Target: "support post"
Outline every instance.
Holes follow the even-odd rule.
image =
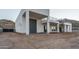
[[[64,24],[64,32],[66,32],[67,31],[66,26],[66,24]]]
[[[70,26],[70,30],[72,33],[72,23]]]
[[[26,30],[26,35],[29,35],[29,10],[26,10],[26,28],[25,26]]]
[[[50,32],[50,25],[49,21],[49,17],[48,15],[47,22],[47,34],[51,33]]]
[[[57,32],[59,32],[59,22],[57,25]]]

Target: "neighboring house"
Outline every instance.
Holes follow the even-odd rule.
[[[44,27],[42,23],[42,19],[45,18],[49,19],[49,9],[22,9],[19,14],[16,20],[16,25],[15,23],[16,31],[17,32],[22,33],[26,33],[26,35],[28,35],[32,33],[43,33],[44,31]],[[49,22],[47,20],[47,32],[48,34],[50,30],[49,29]]]
[[[60,21],[64,22],[68,22],[72,24],[72,32],[79,32],[79,21],[74,20],[65,18]]]
[[[1,19],[0,22],[0,32],[14,32],[15,30],[15,23],[13,21],[4,19]]]
[[[72,32],[72,23],[68,22],[65,22],[61,20],[59,20],[60,25],[59,26],[59,31],[62,32]]]

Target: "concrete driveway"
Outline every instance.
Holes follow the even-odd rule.
[[[0,49],[40,49],[38,48],[43,49],[78,49],[79,47],[79,33],[61,33],[47,34],[32,34],[28,36],[27,36],[24,34],[15,33],[11,32],[3,32],[1,33],[0,34]]]

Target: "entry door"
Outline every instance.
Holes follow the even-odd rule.
[[[30,33],[36,33],[37,31],[37,23],[35,19],[30,19],[30,24],[29,22],[30,26]]]

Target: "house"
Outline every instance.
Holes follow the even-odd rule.
[[[16,31],[17,32],[22,33],[26,33],[26,35],[28,35],[34,33],[40,33],[44,32],[44,27],[42,23],[42,19],[45,18],[47,18],[47,20],[49,19],[49,9],[22,9],[19,14],[16,20],[16,25],[15,23]],[[47,21],[47,32],[48,34],[50,30],[49,29],[49,22]]]
[[[0,32],[14,32],[15,30],[15,23],[13,21],[4,19],[1,19],[0,22]]]
[[[72,32],[72,23],[63,21],[64,20],[58,20],[60,24],[59,25],[59,31],[62,32]]]
[[[68,22],[64,22],[57,19],[56,18],[50,19],[49,12],[49,10],[47,9],[22,9],[19,14],[16,20],[15,29],[16,27],[16,32],[22,33],[26,33],[26,35],[28,35],[34,33],[45,33],[58,32],[72,32],[72,23]],[[48,19],[46,20],[42,21],[44,20],[42,19]]]
[[[74,20],[65,18],[61,20],[63,21],[61,22],[68,22],[72,24],[72,32],[79,32],[79,21]]]

